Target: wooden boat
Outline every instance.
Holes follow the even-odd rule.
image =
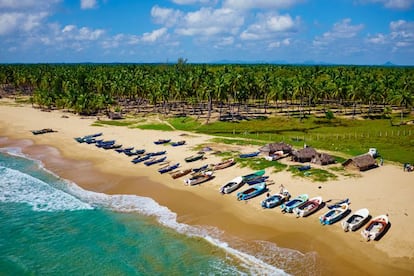
[[[144,162],[144,163],[146,166],[150,166],[155,164],[160,163],[165,161],[167,157],[165,156],[163,157],[162,157],[158,159],[149,160]]]
[[[259,155],[260,151],[256,151],[258,152],[254,152],[242,154],[239,155],[240,158],[248,158],[255,157]]]
[[[147,155],[152,156],[150,157],[162,155],[166,154],[166,151],[161,151],[157,152],[147,153]]]
[[[323,215],[319,217],[319,220],[322,225],[329,225],[334,223],[340,220],[347,215],[349,211],[349,207],[348,203],[343,203],[338,207],[331,209]]]
[[[286,189],[282,188],[280,192],[277,194],[271,195],[264,200],[262,201],[261,206],[264,208],[273,208],[289,200],[291,195],[290,194]]]
[[[135,147],[121,148],[123,147],[115,149],[116,152],[120,153],[131,152],[134,148]]]
[[[145,161],[150,159],[152,157],[149,155],[145,155],[143,156],[139,156],[133,159],[131,162],[135,164],[138,163]]]
[[[84,142],[88,144],[93,144],[100,143],[104,140],[103,139],[89,138],[85,139]]]
[[[212,165],[212,169],[215,170],[219,170],[224,169],[231,166],[235,164],[235,160],[233,158],[231,159],[225,160],[219,163],[215,164]]]
[[[111,145],[115,144],[115,140],[103,140],[105,141],[96,142],[95,146],[96,144],[96,146],[101,148],[102,147],[106,145]]]
[[[365,229],[361,231],[361,235],[368,241],[374,240],[378,240],[385,232],[389,226],[389,219],[387,215],[381,215],[372,219],[365,228]]]
[[[164,167],[159,169],[158,171],[161,175],[162,174],[172,171],[176,169],[180,166],[180,163],[175,163],[175,164]]]
[[[248,182],[248,181],[256,179],[261,177],[265,174],[265,170],[260,170],[258,171],[257,171],[253,173],[242,176],[244,182]]]
[[[269,176],[263,176],[253,179],[251,179],[247,181],[244,182],[249,185],[253,185],[257,184],[261,182],[265,182],[268,181]]]
[[[237,199],[240,200],[247,200],[255,197],[267,191],[267,186],[265,182],[264,182],[254,185],[243,191],[238,193],[237,195]]]
[[[355,231],[361,227],[369,220],[369,210],[365,208],[358,210],[354,213],[346,220],[341,223],[342,225],[343,230],[346,232],[350,230]]]
[[[37,130],[33,130],[31,131],[33,135],[38,135],[48,133],[55,132],[57,132],[50,128],[45,128],[43,129]]]
[[[124,150],[124,154],[128,156],[132,156],[139,155],[145,153],[145,149],[141,149],[137,150],[133,151],[135,150],[125,151]]]
[[[198,160],[203,159],[204,155],[205,154],[199,154],[195,155],[185,158],[185,161],[188,162],[193,162]]]
[[[184,176],[188,174],[193,170],[189,169],[185,169],[187,170],[182,170],[174,173],[170,176],[174,179]]]
[[[345,198],[347,199],[340,200],[331,204],[327,205],[327,208],[330,209],[337,208],[341,206],[341,205],[345,203],[350,204],[350,202],[349,198]]]
[[[202,173],[192,176],[192,177],[185,180],[184,181],[186,185],[190,185],[191,186],[195,185],[200,184],[209,180],[213,178],[213,173],[212,171],[208,171],[203,173]]]
[[[322,197],[318,196],[310,199],[307,201],[302,205],[293,209],[293,213],[295,213],[297,217],[305,217],[315,212],[320,208],[321,208],[323,202]]]
[[[309,198],[307,194],[302,194],[288,201],[289,202],[284,203],[280,206],[282,210],[282,212],[289,212],[289,213],[293,212],[293,209],[297,207],[299,207],[305,203],[308,199]]]
[[[154,145],[155,143],[156,145],[169,143],[171,140],[172,139],[160,139],[156,141],[154,141]]]
[[[97,133],[89,135],[81,136],[83,137],[78,137],[74,138],[77,142],[82,143],[86,141],[84,140],[95,138],[100,136],[104,133],[100,132],[102,133]]]
[[[225,185],[222,186],[219,191],[223,194],[228,194],[238,189],[246,183],[243,182],[243,178],[240,176],[238,176],[225,184]]]
[[[187,142],[183,140],[181,141],[173,142],[170,144],[174,147],[183,145]]]
[[[118,149],[122,147],[122,145],[118,144],[106,144],[102,146],[102,148],[107,150],[110,149]]]
[[[206,170],[209,166],[210,165],[206,164],[202,166],[197,168],[193,168],[192,171],[192,172],[196,173]]]

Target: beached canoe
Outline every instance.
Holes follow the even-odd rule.
[[[105,141],[100,141],[95,143],[96,147],[102,148],[103,146],[108,145],[113,145],[115,144],[115,140],[103,140]]]
[[[80,137],[73,138],[78,142],[81,143],[83,143],[85,142],[85,140],[98,137],[104,134],[101,131],[100,133],[90,134],[92,135],[87,135]]]
[[[101,147],[106,150],[111,149],[118,149],[122,147],[122,145],[120,144],[106,144]]]
[[[161,151],[157,152],[147,153],[147,155],[152,156],[150,157],[162,155],[166,154],[166,151]]]
[[[160,163],[165,161],[167,157],[165,156],[163,157],[162,157],[158,159],[154,159],[146,161],[143,163],[147,166],[150,166],[155,164]]]
[[[244,182],[249,185],[253,185],[257,184],[261,182],[265,182],[269,181],[269,176],[261,176],[259,177],[254,179],[250,179],[247,181]]]
[[[124,154],[128,156],[132,156],[139,155],[145,153],[145,149],[138,149],[136,150],[124,151]]]
[[[160,139],[156,141],[154,141],[154,144],[158,145],[163,144],[169,143],[171,140],[172,139]]]
[[[261,202],[261,206],[264,208],[273,208],[289,200],[291,195],[290,194],[286,189],[282,189],[278,194],[271,195]]]
[[[193,168],[192,171],[192,172],[197,173],[208,169],[209,165],[207,164],[206,164],[202,166],[197,168]]]
[[[178,146],[185,145],[186,141],[182,140],[182,141],[173,142],[170,144],[174,147]]]
[[[185,184],[191,186],[200,184],[209,180],[213,178],[213,171],[209,171],[195,175],[190,178],[184,180]]]
[[[361,231],[361,235],[368,241],[375,240],[377,240],[384,235],[387,230],[389,226],[389,219],[387,215],[381,215],[372,219],[368,224],[365,229]]]
[[[250,187],[247,189],[237,194],[237,199],[240,200],[247,200],[255,197],[262,194],[268,190],[265,182],[261,182],[263,183],[260,183]]]
[[[349,198],[345,198],[347,199],[340,200],[328,205],[327,206],[328,209],[332,209],[336,208],[341,207],[341,205],[345,203],[350,204],[350,200]]]
[[[257,171],[253,173],[242,176],[244,182],[248,182],[255,179],[262,177],[265,173],[265,170],[261,170]]]
[[[198,160],[203,159],[204,155],[205,154],[199,154],[195,155],[185,158],[185,161],[188,162],[193,162]]]
[[[289,212],[289,213],[293,212],[293,209],[302,205],[309,199],[309,196],[306,194],[302,194],[292,199],[285,203],[280,206],[282,210],[281,211],[285,213],[285,212]]]
[[[260,152],[258,151],[256,152],[254,152],[242,154],[239,155],[240,158],[249,158],[258,156]]]
[[[295,213],[297,217],[305,217],[310,215],[318,210],[322,207],[322,203],[323,203],[322,197],[318,196],[310,199],[307,201],[302,205],[293,209],[293,213]]]
[[[56,132],[57,132],[50,128],[46,128],[38,130],[33,130],[31,131],[33,135],[38,135],[47,133]]]
[[[172,178],[174,179],[179,178],[188,174],[193,170],[189,169],[186,169],[184,170],[183,170],[176,172],[172,174],[171,175]]]
[[[180,163],[176,163],[172,165],[171,165],[158,169],[158,171],[161,175],[162,174],[172,171],[176,169],[180,166]]]
[[[221,187],[219,191],[223,194],[228,194],[238,189],[244,185],[243,178],[240,176],[238,176],[225,184]]]
[[[150,159],[152,157],[149,155],[145,155],[143,156],[139,156],[133,159],[131,162],[135,164],[138,163],[145,161]]]
[[[212,167],[213,170],[219,170],[224,169],[233,165],[236,163],[234,159],[232,158],[233,159],[228,159],[216,164],[213,164]]]
[[[369,211],[367,208],[363,208],[358,210],[354,213],[347,219],[341,223],[342,225],[343,230],[346,232],[350,230],[355,231],[364,225],[369,219],[370,218]]]
[[[319,218],[320,223],[323,225],[330,225],[340,220],[346,216],[349,212],[350,211],[349,206],[347,203],[343,203],[338,207],[331,209],[321,216]]]

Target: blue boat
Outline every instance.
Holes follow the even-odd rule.
[[[183,141],[173,142],[170,144],[175,147],[178,146],[184,145],[186,142],[187,141],[181,140]]]
[[[82,143],[83,143],[88,139],[90,139],[98,137],[102,135],[104,133],[100,132],[102,133],[97,133],[89,135],[81,136],[83,137],[78,137],[74,138],[77,142]]]
[[[311,168],[311,166],[309,165],[305,165],[298,167],[299,172],[300,171],[304,171],[312,169]]]
[[[150,166],[156,164],[156,163],[160,163],[165,161],[167,157],[165,155],[164,157],[157,159],[149,160],[143,163],[147,166]]]
[[[245,182],[246,184],[251,185],[257,184],[262,182],[266,182],[269,177],[270,176],[260,176],[260,177],[249,179],[246,181]]]
[[[166,151],[160,151],[158,152],[148,153],[146,154],[152,156],[150,157],[162,155],[166,153]]]
[[[257,171],[253,173],[242,176],[243,180],[245,183],[252,180],[257,179],[261,177],[265,174],[265,170],[260,170],[258,171]]]
[[[130,147],[126,148],[119,148],[115,149],[116,152],[121,153],[130,152],[135,148],[133,147]]]
[[[286,213],[287,212],[292,213],[294,208],[299,207],[304,204],[308,201],[309,197],[307,194],[302,194],[287,202],[281,205],[282,212]]]
[[[290,199],[290,195],[288,191],[286,189],[285,191],[277,194],[272,195],[268,197],[264,200],[262,201],[261,206],[264,208],[273,208],[285,202]]]
[[[122,145],[118,144],[106,144],[101,147],[102,148],[106,150],[111,149],[118,149],[122,147]]]
[[[177,163],[163,168],[161,168],[157,171],[161,174],[166,173],[172,171],[176,169],[180,166],[180,163]]]
[[[160,139],[156,141],[154,141],[154,144],[158,145],[163,144],[169,143],[171,140],[172,139]]]
[[[240,200],[247,200],[255,197],[267,191],[268,190],[265,182],[261,182],[263,183],[260,183],[250,187],[247,189],[237,194],[237,199]]]
[[[204,165],[198,168],[193,168],[192,171],[195,172],[199,172],[207,169],[209,165],[207,164],[205,165]]]
[[[135,164],[138,163],[145,161],[150,159],[152,157],[149,155],[145,155],[143,156],[139,156],[133,159],[131,162]]]
[[[321,216],[319,218],[320,223],[323,225],[330,225],[340,220],[346,216],[350,211],[348,203],[344,203],[332,209],[331,209]]]
[[[106,145],[111,145],[115,144],[115,140],[109,140],[105,141],[96,142],[95,146],[96,144],[96,146],[101,148],[102,147]]]
[[[143,154],[145,151],[145,149],[141,149],[137,150],[133,151],[134,150],[128,151],[124,151],[124,154],[128,156],[132,156],[139,155]]]
[[[350,204],[350,200],[349,198],[345,198],[347,199],[340,200],[332,204],[328,205],[327,204],[327,208],[332,209],[340,207],[345,203]]]
[[[256,152],[248,153],[244,154],[240,154],[239,157],[242,158],[247,158],[254,157],[258,156],[260,152],[258,151]]]

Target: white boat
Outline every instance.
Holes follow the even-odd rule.
[[[320,208],[323,201],[321,196],[320,196],[309,199],[307,202],[300,206],[293,209],[293,213],[295,213],[297,217],[305,217],[315,212]]]
[[[224,194],[228,194],[236,190],[245,184],[245,183],[242,176],[239,176],[235,178],[228,182],[220,188],[220,192]]]
[[[339,206],[328,211],[323,215],[319,217],[320,223],[323,225],[329,225],[334,223],[340,220],[348,214],[349,210],[349,205],[346,203],[344,203]]]
[[[372,219],[369,223],[364,230],[361,231],[361,235],[368,241],[373,240],[377,240],[378,238],[384,234],[389,225],[389,220],[387,215],[381,215]]]
[[[346,221],[342,221],[342,227],[345,232],[349,231],[355,231],[361,227],[368,221],[369,217],[369,210],[365,208],[358,210],[349,217]]]
[[[213,178],[213,171],[208,171],[206,172],[200,173],[189,178],[185,180],[184,181],[186,185],[190,185],[191,186],[195,185],[200,184],[209,180]]]

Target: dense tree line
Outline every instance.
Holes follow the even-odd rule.
[[[138,108],[144,104],[160,107],[161,112],[168,113],[176,103],[183,103],[193,108],[203,104],[210,118],[211,111],[215,109],[221,112],[223,108],[233,108],[238,108],[244,104],[259,104],[265,111],[270,105],[276,108],[282,104],[286,105],[294,104],[300,109],[330,103],[350,106],[355,108],[359,105],[387,108],[395,105],[407,110],[412,108],[414,101],[414,67],[327,66],[259,65],[222,65],[188,64],[182,58],[175,64],[23,64],[0,65],[0,82],[4,90],[29,94],[34,104],[44,108],[67,108],[82,114],[91,114],[112,108],[120,103],[134,103]]]

